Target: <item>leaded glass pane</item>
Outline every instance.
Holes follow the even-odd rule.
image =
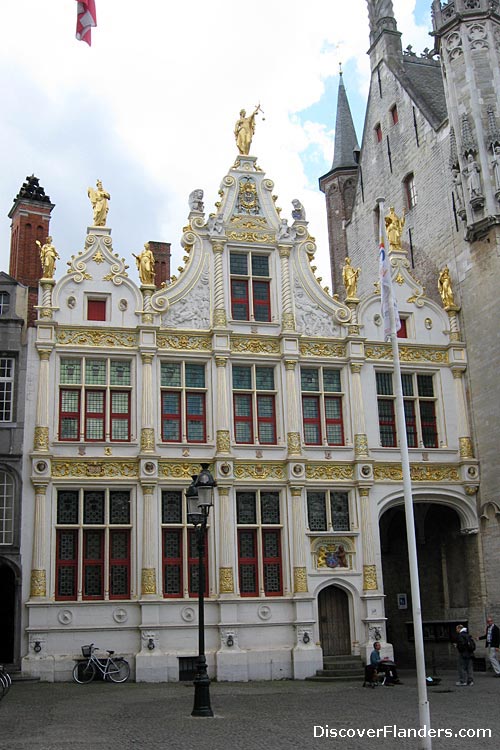
[[[177,559],[181,557],[181,534],[176,530],[166,530],[164,533],[164,554],[165,558]]]
[[[341,402],[339,398],[325,398],[325,414],[327,420],[332,419],[341,419]]]
[[[86,406],[87,412],[92,414],[99,413],[103,413],[104,409],[104,393],[101,391],[87,391],[86,396]]]
[[[111,421],[111,440],[118,441],[127,441],[129,438],[129,426],[128,419],[121,419],[113,418]]]
[[[278,533],[263,533],[263,554],[265,558],[274,558],[279,557],[280,552],[279,535]]]
[[[204,425],[202,421],[197,420],[193,420],[187,419],[187,438],[188,442],[202,442],[205,440]]]
[[[181,438],[180,433],[180,426],[179,422],[172,420],[163,420],[162,425],[162,440],[171,442],[175,441],[179,442]]]
[[[233,298],[237,300],[246,300],[248,295],[248,283],[244,280],[233,280],[231,285]]]
[[[280,524],[280,511],[279,492],[261,492],[261,520],[262,524]]]
[[[233,389],[251,389],[251,367],[233,366],[232,373]]]
[[[323,370],[323,384],[325,392],[341,392],[340,370]]]
[[[268,302],[269,298],[269,282],[255,281],[253,284],[253,297],[254,301],[259,302]],[[257,315],[260,309],[262,313],[267,315],[267,307],[258,306],[260,307],[256,307],[254,311],[256,318],[261,320],[267,320],[264,318],[257,318]]]
[[[68,440],[78,440],[78,419],[72,418],[62,418],[61,421],[61,425],[60,438]]]
[[[259,396],[257,399],[257,407],[258,417],[265,418],[272,418],[274,415],[274,396]]]
[[[86,531],[84,535],[84,556],[86,560],[92,560],[97,561],[102,559],[102,549],[103,531]]]
[[[196,364],[185,364],[185,383],[186,387],[193,388],[205,388],[205,366]]]
[[[181,365],[177,363],[167,363],[163,362],[161,365],[161,387],[181,387]]]
[[[162,493],[162,523],[182,523],[182,491],[163,491]]]
[[[302,401],[303,405],[303,415],[305,419],[318,419],[319,415],[319,403],[317,397],[303,397]]]
[[[86,438],[89,440],[104,440],[104,423],[102,419],[87,418],[86,423]]]
[[[319,391],[319,370],[306,368],[308,369],[301,368],[301,387],[302,391]]]
[[[57,498],[57,524],[78,524],[78,504],[79,496],[78,491],[58,491]]]
[[[240,395],[235,397],[234,401],[235,411],[235,415],[238,417],[250,417],[252,412],[251,403],[251,397],[244,395]]]
[[[339,445],[343,443],[342,424],[327,424],[326,429],[327,436],[327,440],[330,445]]]
[[[110,509],[110,524],[130,524],[130,493],[121,491],[110,491],[109,499]]]
[[[63,359],[60,363],[60,380],[61,384],[81,384],[81,360],[77,359]]]
[[[330,492],[330,499],[332,524],[334,531],[349,531],[350,527],[349,516],[349,506],[348,493],[342,492]]]
[[[309,529],[312,531],[326,531],[327,529],[325,494],[324,492],[308,492],[307,495],[308,521]]]
[[[269,257],[267,256],[256,255],[252,254],[252,276],[261,276],[269,277]]]
[[[393,395],[392,374],[383,372],[376,372],[376,378],[377,394],[382,395]]]
[[[230,253],[230,273],[238,275],[248,275],[248,262],[247,255],[239,253]]]
[[[110,381],[111,385],[130,385],[131,381],[131,367],[130,362],[122,361],[111,361],[110,366]]]
[[[191,393],[187,395],[187,412],[189,416],[203,416],[204,412],[204,402],[205,404],[204,394]]]
[[[175,392],[172,393],[168,392],[162,392],[162,410],[164,414],[176,415],[180,414],[180,400],[179,393]]]
[[[274,390],[274,368],[270,367],[260,367],[256,366],[256,386],[257,390]]]
[[[111,535],[111,548],[110,552],[112,560],[124,560],[128,559],[128,549],[129,531],[114,531]]]
[[[75,568],[72,566],[61,566],[58,568],[57,585],[57,593],[58,597],[76,597],[75,574]]]
[[[266,593],[279,593],[281,590],[281,567],[280,563],[264,563],[264,588]]]
[[[102,567],[99,565],[86,565],[84,572],[84,595],[89,596],[102,597],[103,593],[102,578]]]
[[[104,524],[104,505],[105,501],[104,492],[94,491],[88,491],[84,493],[84,516],[83,520],[84,524]]]
[[[255,493],[249,492],[236,492],[237,514],[237,524],[255,524],[257,520],[256,515],[256,497]]]
[[[401,377],[403,396],[414,396],[414,391],[413,376],[410,374],[402,374]]]
[[[91,385],[102,385],[106,384],[106,360],[86,360],[85,377],[85,383]]]
[[[70,391],[63,390],[61,393],[61,411],[64,413],[74,413],[78,412],[79,406],[79,399],[80,395],[79,391]]]
[[[424,397],[434,397],[433,379],[433,375],[417,375],[417,382],[418,392],[419,396]]]
[[[305,424],[304,427],[304,440],[306,444],[319,444],[321,440],[321,436],[320,429],[319,425],[311,424]]]
[[[58,560],[71,561],[76,560],[77,548],[77,536],[75,532],[71,531],[68,532],[60,531],[58,535]]]
[[[181,565],[170,565],[170,564],[164,567],[164,593],[167,595],[181,595]]]
[[[255,593],[257,588],[256,566],[253,564],[239,564],[239,575],[240,591],[242,594],[249,593]]]
[[[248,310],[247,305],[234,303],[232,306],[232,315],[234,320],[248,320]]]
[[[264,423],[260,422],[258,427],[258,431],[259,441],[260,444],[274,444],[276,441],[275,433],[274,424],[270,423]]]
[[[117,414],[128,414],[129,408],[129,394],[126,392],[111,392],[111,409],[112,413]]]
[[[110,571],[110,595],[114,597],[128,597],[128,565],[118,565],[112,564]]]
[[[250,424],[246,423],[237,423],[235,426],[235,438],[237,443],[250,443],[252,440],[252,429]]]

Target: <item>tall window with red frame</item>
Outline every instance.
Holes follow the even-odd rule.
[[[306,445],[322,445],[324,435],[328,445],[344,445],[343,404],[343,399],[340,370],[320,367],[316,368],[302,367],[301,374],[302,406],[304,441]]]
[[[438,448],[438,434],[436,412],[436,401],[434,387],[434,377],[430,374],[404,373],[401,375],[408,447],[416,449],[420,445],[427,448]],[[378,372],[376,376],[380,438],[382,447],[395,447],[397,443],[397,434],[395,414],[395,399],[392,373]]]
[[[87,299],[87,319],[90,321],[106,321],[106,309],[107,299]]]
[[[231,293],[231,315],[234,320],[265,322],[271,322],[270,280],[269,261],[269,256],[257,253],[230,252]]]
[[[206,442],[206,392],[205,365],[196,363],[178,363],[162,362],[161,367],[161,392],[162,442],[175,442],[202,443]]]
[[[187,582],[187,593],[189,597],[197,597],[199,573],[198,566],[198,551],[195,531],[187,522],[187,511],[184,493],[179,490],[162,490],[163,578],[163,597],[168,598],[182,598],[184,594],[185,582]],[[203,563],[205,576],[205,594],[208,595],[208,551],[205,544]]]
[[[238,535],[238,571],[240,596],[259,596],[262,592],[266,596],[279,596],[283,594],[282,552],[281,545],[282,533],[279,492],[236,492]]]
[[[56,600],[98,600],[130,598],[130,536],[131,532],[130,517],[130,492],[119,490],[59,490],[57,497],[56,561]]]
[[[274,445],[277,441],[276,414],[276,398],[274,368],[254,365],[233,365],[232,371],[234,423],[235,442],[252,444],[256,441],[263,445]]]

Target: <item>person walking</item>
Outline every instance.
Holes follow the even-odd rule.
[[[478,637],[478,640],[486,640],[486,648],[489,661],[493,669],[495,677],[500,677],[500,664],[498,658],[500,651],[500,628],[495,624],[492,616],[488,615],[486,619],[486,631],[484,635]]]
[[[458,624],[456,627],[457,634],[455,643],[458,653],[458,680],[455,686],[474,686],[473,673],[473,655],[475,648],[475,643],[464,625]]]

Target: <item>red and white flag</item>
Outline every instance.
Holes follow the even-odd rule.
[[[379,202],[380,219],[379,226],[380,241],[379,246],[379,275],[381,298],[381,310],[384,326],[384,340],[388,340],[392,334],[400,330],[401,326],[397,304],[392,285],[391,273],[391,269],[388,252],[386,248],[388,244],[386,238],[384,211],[384,204]]]
[[[95,0],[77,0],[77,16],[76,39],[84,41],[91,47],[91,28],[96,26],[96,17]]]

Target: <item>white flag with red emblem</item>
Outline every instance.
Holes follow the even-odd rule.
[[[96,26],[96,12],[94,0],[77,0],[77,16],[76,39],[84,41],[91,47],[91,28]]]

